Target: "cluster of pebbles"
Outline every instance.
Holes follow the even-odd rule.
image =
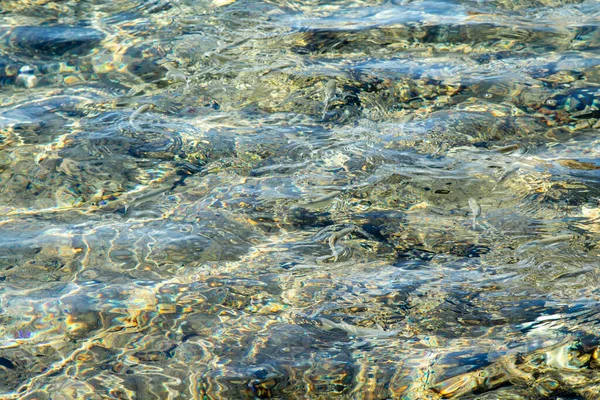
[[[0,6],[0,397],[31,399],[343,398],[464,399],[597,398],[600,389],[598,323],[599,198],[600,56],[599,6],[595,1],[450,1],[332,2],[170,2],[161,0],[125,2],[53,2],[40,0],[11,2]]]

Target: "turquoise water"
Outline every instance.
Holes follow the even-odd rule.
[[[600,391],[599,306],[600,207],[600,3],[592,1],[532,0],[430,1],[268,1],[246,0],[177,1],[21,1],[0,2],[0,398],[39,399],[328,399],[598,399]]]

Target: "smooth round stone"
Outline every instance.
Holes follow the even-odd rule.
[[[38,54],[40,53],[47,56],[62,56],[66,54],[83,55],[87,53],[97,46],[104,39],[105,35],[101,32],[91,28],[60,25],[53,26],[23,26],[15,28],[11,33],[9,37],[9,42],[11,46],[24,50],[30,50]]]

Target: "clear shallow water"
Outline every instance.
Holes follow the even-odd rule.
[[[216,0],[212,2],[122,1],[13,1],[0,4],[0,397],[46,399],[331,398],[597,399],[600,388],[598,339],[600,176],[598,132],[600,116],[600,5],[593,1],[535,1],[273,2]]]

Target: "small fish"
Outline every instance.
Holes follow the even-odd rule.
[[[342,191],[336,191],[320,197],[314,200],[306,202],[301,205],[304,208],[312,210],[313,209],[318,209],[326,206],[330,204]]]
[[[508,154],[516,151],[520,149],[520,148],[519,144],[511,144],[501,147],[497,147],[492,149],[493,151],[498,152],[504,154]]]
[[[500,185],[510,177],[514,175],[519,171],[520,167],[516,167],[505,171],[499,178],[496,182],[492,190],[492,192],[496,191],[499,185]]]
[[[329,103],[335,96],[337,88],[337,83],[335,79],[331,79],[326,83],[325,88],[325,98],[324,103],[323,118],[324,120],[329,104]]]
[[[350,226],[334,233],[329,237],[328,243],[332,253],[332,255],[320,257],[316,260],[321,261],[333,259],[333,262],[337,262],[340,256],[344,253],[345,249],[342,245],[338,245],[338,241],[342,239],[346,236],[354,232],[358,233],[370,240],[376,240],[372,235],[360,228],[354,225],[350,225]]]
[[[473,228],[474,230],[477,224],[476,221],[479,216],[481,216],[482,211],[481,208],[480,204],[474,199],[469,197],[468,202],[469,206],[473,215]]]
[[[202,21],[198,19],[194,18],[181,18],[177,20],[179,21],[178,22],[185,25],[197,25],[201,23]]]
[[[563,235],[548,237],[533,241],[526,244],[525,246],[538,245],[544,246],[562,242],[564,242],[572,240],[575,236],[574,235],[570,235],[566,234],[568,235]]]
[[[519,167],[518,167],[511,169],[504,172],[500,177],[496,183],[497,184],[499,184],[503,182],[508,178],[516,173],[519,169]]]
[[[231,61],[232,59],[221,54],[236,47],[243,44],[252,39],[252,37],[246,37],[237,40],[229,44],[221,46],[214,50],[206,52],[202,55],[206,58],[212,58],[217,59],[223,61]]]
[[[349,234],[355,231],[356,227],[352,225],[352,226],[341,230],[330,235],[329,238],[328,243],[332,253],[331,255],[320,257],[316,260],[323,261],[333,259],[333,262],[337,262],[340,256],[344,251],[344,247],[340,245],[338,248],[337,242],[344,237]]]
[[[189,85],[189,78],[185,73],[171,65],[165,62],[164,66],[167,70],[167,73],[165,74],[165,78],[170,81],[177,82],[181,82],[186,83],[186,87],[190,86]]]
[[[159,188],[139,193],[127,199],[127,201],[124,205],[124,213],[127,215],[130,211],[130,209],[134,208],[150,201],[156,202],[158,198],[164,195],[169,189],[168,187],[159,187]]]
[[[326,99],[330,99],[335,95],[337,87],[337,81],[334,79],[330,79],[326,84],[325,89],[325,93]]]
[[[324,318],[320,318],[320,321],[326,330],[332,330],[337,329],[342,330],[353,336],[382,337],[390,337],[398,335],[399,331],[398,330],[390,331],[386,331],[382,329],[369,328],[352,325],[342,321],[338,323]]]
[[[271,73],[277,71],[282,70],[288,68],[294,67],[297,65],[296,64],[291,62],[287,62],[282,64],[268,68],[262,73],[263,76]]]
[[[153,106],[152,104],[146,103],[147,104],[143,104],[130,115],[129,122],[132,126],[134,126],[134,122],[136,118],[138,118],[141,114],[146,112],[150,110]]]

